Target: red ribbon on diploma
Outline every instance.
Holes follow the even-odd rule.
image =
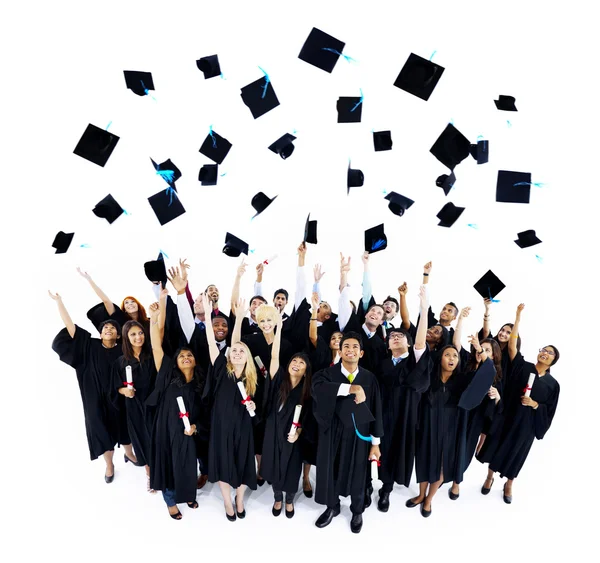
[[[179,416],[180,420],[181,419],[185,417],[188,417],[189,419],[189,414],[188,412],[182,413],[180,411]]]
[[[292,422],[292,425],[297,428],[300,428],[301,427],[301,423],[297,422]]]
[[[527,393],[525,392],[530,391],[532,390],[532,387],[528,385],[525,385],[527,386],[523,389],[523,393]]]
[[[247,403],[251,401],[251,397],[248,395],[245,399],[241,401],[241,404],[245,405]]]
[[[378,467],[382,466],[381,465],[381,464],[380,460],[376,459],[377,458],[373,458],[368,461],[372,462],[376,462]]]
[[[129,387],[127,388],[131,388],[133,387],[133,383],[123,382],[122,382],[124,386]]]
[[[261,373],[264,377],[266,374],[266,369],[264,366],[260,368]]]

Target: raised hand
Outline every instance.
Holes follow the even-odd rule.
[[[485,314],[487,315],[489,312],[491,305],[492,301],[488,298],[485,298],[484,300]]]
[[[317,292],[313,292],[311,298],[311,303],[313,311],[314,313],[318,309],[319,303],[319,295]]]
[[[424,273],[429,274],[430,274],[432,267],[432,262],[430,261],[426,263],[423,268]]]
[[[274,318],[278,332],[279,334],[282,329],[283,325],[283,318],[280,312],[278,311],[274,314]]]
[[[340,271],[342,274],[346,274],[350,271],[351,267],[351,258],[350,256],[345,260],[342,253],[340,251]]]
[[[307,251],[307,247],[305,242],[302,242],[298,247],[298,249],[297,250],[299,255],[304,256],[305,256]]]
[[[362,255],[361,257],[364,267],[367,268],[369,263],[369,260],[370,256],[368,251],[365,251]]]
[[[187,283],[182,277],[180,272],[179,267],[171,267],[168,271],[168,275],[167,277],[175,289],[179,293],[184,292],[186,287]]]
[[[405,282],[404,281],[402,285],[398,287],[398,291],[401,296],[406,296],[406,295],[408,291],[407,283]]]
[[[155,321],[158,317],[159,313],[159,303],[157,302],[153,302],[149,307],[150,313],[151,313],[150,318]]]
[[[256,267],[256,271],[257,277],[262,276],[264,271],[264,265],[261,261]],[[238,275],[239,273],[239,268],[238,270]]]
[[[470,307],[464,307],[460,312],[459,318],[463,319],[468,317],[470,313]]]
[[[321,265],[317,264],[316,264],[313,269],[314,279],[314,283],[319,283],[321,279],[324,275],[326,273],[321,271]]]
[[[419,294],[420,304],[421,311],[427,311],[428,307],[427,291],[424,285],[421,285],[419,290]]]
[[[243,318],[245,315],[247,311],[246,305],[246,301],[242,299],[240,299],[235,303],[234,308],[234,313],[237,319],[238,318]]]
[[[62,297],[57,293],[53,295],[48,289],[48,293],[51,298],[55,301],[59,301],[58,302],[62,301]]]
[[[159,298],[161,300],[165,300],[169,294],[168,289],[165,288],[160,291]]]
[[[205,314],[206,315],[209,322],[211,317],[210,317],[212,309],[212,304],[209,299],[208,295],[206,293],[202,293],[201,295],[201,299],[202,301]]]
[[[518,305],[517,310],[517,314],[516,312],[517,318],[520,318],[521,313],[525,306],[526,305],[522,303]]]
[[[478,354],[482,353],[483,348],[481,348],[477,334],[475,334],[468,337],[468,342],[473,345],[474,348]]]
[[[186,283],[187,285],[188,275],[187,270],[190,269],[190,265],[186,264],[186,259],[184,258],[179,260],[179,266],[182,278]]]
[[[247,265],[244,260],[243,258],[241,263],[237,270],[237,276],[240,277],[245,273]]]
[[[92,278],[91,277],[87,272],[83,272],[78,266],[76,269],[79,274],[85,279],[90,282]]]

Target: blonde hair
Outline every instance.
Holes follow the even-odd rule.
[[[258,324],[264,319],[271,316],[275,322],[276,316],[279,312],[274,306],[263,304],[257,308],[255,312],[255,317]]]
[[[246,393],[251,396],[255,394],[257,387],[257,373],[252,355],[247,345],[240,341],[241,342],[232,343],[232,346],[241,346],[245,350],[247,358],[246,364],[244,367],[240,380],[245,378],[245,385]],[[227,370],[229,375],[235,378],[235,372],[233,364],[232,364],[228,354],[227,359]]]

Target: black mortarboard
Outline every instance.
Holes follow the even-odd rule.
[[[451,227],[453,225],[463,212],[465,208],[456,206],[451,202],[447,202],[437,215],[437,217],[440,221],[437,226],[447,227]]]
[[[218,164],[222,164],[223,161],[233,145],[226,139],[222,137],[212,130],[207,136],[199,150],[199,152],[206,156]]]
[[[293,154],[294,148],[293,141],[297,138],[291,134],[286,133],[276,141],[268,147],[271,151],[279,155],[284,160]]]
[[[486,298],[492,299],[506,287],[504,283],[489,269],[474,285],[475,290],[485,299]]]
[[[160,282],[164,285],[161,286],[165,289],[167,280],[167,274],[164,259],[162,252],[160,252],[156,260],[150,261],[144,263],[144,268],[145,274],[149,281],[154,282]]]
[[[265,75],[241,89],[241,96],[243,101],[249,108],[254,118],[255,119],[261,116],[280,105],[270,80],[269,81]]]
[[[254,218],[264,211],[274,200],[277,196],[271,199],[262,192],[259,192],[255,195],[254,195],[251,201],[251,205],[253,206],[257,213],[252,217]]]
[[[520,248],[527,248],[533,246],[542,242],[536,235],[535,230],[531,229],[518,233],[518,239],[514,241]]]
[[[471,145],[468,139],[459,131],[453,125],[449,123],[431,148],[430,151],[436,158],[451,170],[452,170],[470,154],[470,149]]]
[[[198,180],[200,181],[202,186],[212,186],[217,184],[218,174],[218,164],[206,164],[208,165],[203,165],[199,172]]]
[[[303,240],[306,243],[317,244],[317,220],[310,220],[310,214],[309,214],[306,221]]]
[[[414,201],[393,191],[386,195],[385,199],[389,201],[388,206],[391,212],[401,217],[407,209],[411,207]]]
[[[102,167],[106,164],[120,138],[117,136],[105,130],[99,128],[91,124],[89,124],[79,141],[73,152],[77,155],[85,159]]]
[[[364,182],[364,175],[362,171],[358,169],[352,169],[349,162],[347,177],[347,193],[349,193],[351,187],[359,187],[363,186]]]
[[[374,421],[375,419],[365,402],[356,404],[353,398],[349,396],[341,401],[339,407],[336,408],[336,413],[345,427],[350,428],[356,424],[357,427]]]
[[[225,244],[223,248],[223,253],[230,257],[238,257],[242,253],[248,255],[249,248],[247,243],[229,233],[226,233]]]
[[[221,72],[217,54],[211,56],[203,57],[196,61],[197,66],[200,71],[204,73],[204,78],[207,79],[215,77],[220,76]]]
[[[489,156],[489,141],[485,140],[481,140],[474,144],[470,145],[470,153],[473,158],[477,161],[477,164],[483,164],[488,162]]]
[[[499,95],[498,100],[494,100],[495,105],[498,110],[509,111],[518,111],[515,105],[515,98],[512,96],[503,95]]]
[[[498,172],[496,192],[496,202],[521,203],[528,204],[530,199],[531,174],[519,172],[499,170]]]
[[[110,193],[94,207],[93,212],[97,217],[106,219],[111,224],[123,213],[123,209],[116,201]]]
[[[362,108],[362,97],[340,97],[337,102],[336,106],[338,114],[337,123],[357,123],[361,122]]]
[[[456,181],[456,177],[453,170],[450,175],[444,174],[439,176],[436,181],[436,186],[441,187],[446,195],[447,196]]]
[[[391,131],[381,131],[377,132],[373,132],[373,136],[374,146],[375,151],[384,151],[391,150],[393,144],[391,136]]]
[[[340,41],[316,28],[313,28],[305,42],[299,55],[300,59],[325,71],[331,73],[339,58],[339,53],[342,53],[345,43]]]
[[[377,226],[369,229],[365,231],[365,251],[371,253],[371,254],[384,249],[387,248],[387,238],[384,232],[384,223]]]
[[[444,67],[438,65],[415,54],[411,53],[395,81],[393,86],[395,86],[426,101],[427,101],[435,88],[444,71]]]
[[[129,89],[139,96],[143,96],[147,95],[146,91],[150,90],[154,91],[154,86],[152,76],[150,72],[130,71],[124,71],[124,74],[127,87]]]
[[[113,313],[113,316],[109,316],[106,310],[105,304],[102,302],[89,309],[86,315],[89,320],[90,320],[97,330],[99,330],[100,325],[106,321],[109,321],[117,323],[121,326],[116,317],[121,313],[122,313],[117,305],[113,303],[115,309],[115,313]]]
[[[158,164],[152,159],[151,160],[157,174],[159,171],[164,173],[168,172],[172,172],[172,174],[159,174],[166,181],[169,186],[174,187],[176,182],[182,175],[181,171],[174,165],[170,159]]]
[[[54,254],[66,253],[71,243],[75,233],[64,233],[63,231],[59,231],[55,237],[52,246],[56,249]]]
[[[173,189],[166,189],[159,192],[148,198],[149,202],[161,225],[164,225],[176,218],[185,213],[185,209],[181,203],[177,194]]]

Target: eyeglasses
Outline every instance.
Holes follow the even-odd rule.
[[[540,349],[539,350],[540,353],[545,353],[551,356],[555,356],[555,352],[549,350],[544,348]]]

